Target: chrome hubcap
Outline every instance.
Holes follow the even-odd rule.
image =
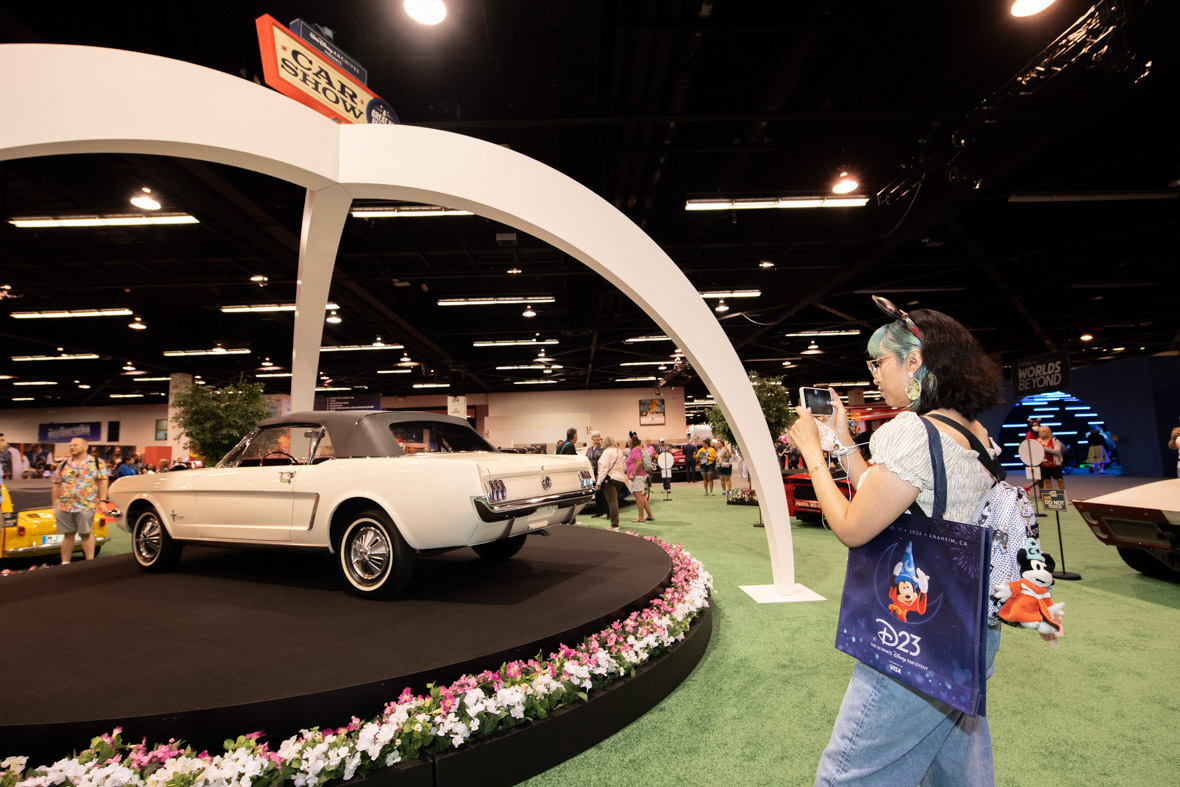
[[[155,560],[161,550],[162,540],[160,522],[154,517],[149,517],[142,521],[137,529],[135,539],[135,549],[142,562],[149,563]]]
[[[384,532],[374,525],[367,524],[358,527],[348,548],[348,560],[353,575],[362,582],[370,583],[380,578],[385,572],[389,564],[390,544]]]

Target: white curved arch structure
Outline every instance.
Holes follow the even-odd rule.
[[[767,528],[775,591],[784,600],[811,596],[795,582],[789,517],[772,440],[740,360],[711,311],[679,269],[643,231],[597,195],[554,169],[505,148],[460,135],[412,126],[340,125],[275,92],[239,78],[180,61],[118,50],[56,45],[0,45],[0,72],[21,77],[0,81],[0,160],[71,153],[127,153],[175,156],[228,164],[290,181],[308,189],[301,238],[292,368],[292,407],[312,408],[324,311],[338,244],[354,197],[415,201],[466,209],[541,238],[592,268],[630,297],[680,346],[716,397],[747,460]]]

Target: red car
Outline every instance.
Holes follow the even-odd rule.
[[[820,522],[822,514],[809,474],[804,471],[790,475],[783,475],[783,481],[788,503],[789,515],[802,522]],[[852,499],[855,494],[855,490],[847,479],[836,479],[837,484],[848,499]]]

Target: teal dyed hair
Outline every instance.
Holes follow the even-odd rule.
[[[877,329],[868,340],[867,349],[870,358],[881,358],[891,354],[898,363],[903,363],[911,350],[922,350],[922,343],[913,333],[904,321],[895,321]],[[924,395],[928,385],[934,382],[924,363],[915,373]],[[908,405],[909,410],[920,411],[923,395]]]

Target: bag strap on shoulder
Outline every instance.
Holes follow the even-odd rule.
[[[945,514],[947,498],[947,480],[943,452],[939,432],[927,419],[921,418],[922,422],[926,430],[933,474],[934,494],[934,502],[931,517],[941,519]]]
[[[928,414],[926,417],[935,419],[952,427],[964,436],[973,450],[977,453],[979,461],[998,482],[1006,479],[1006,472],[999,464],[973,432],[950,418],[935,414]]]

